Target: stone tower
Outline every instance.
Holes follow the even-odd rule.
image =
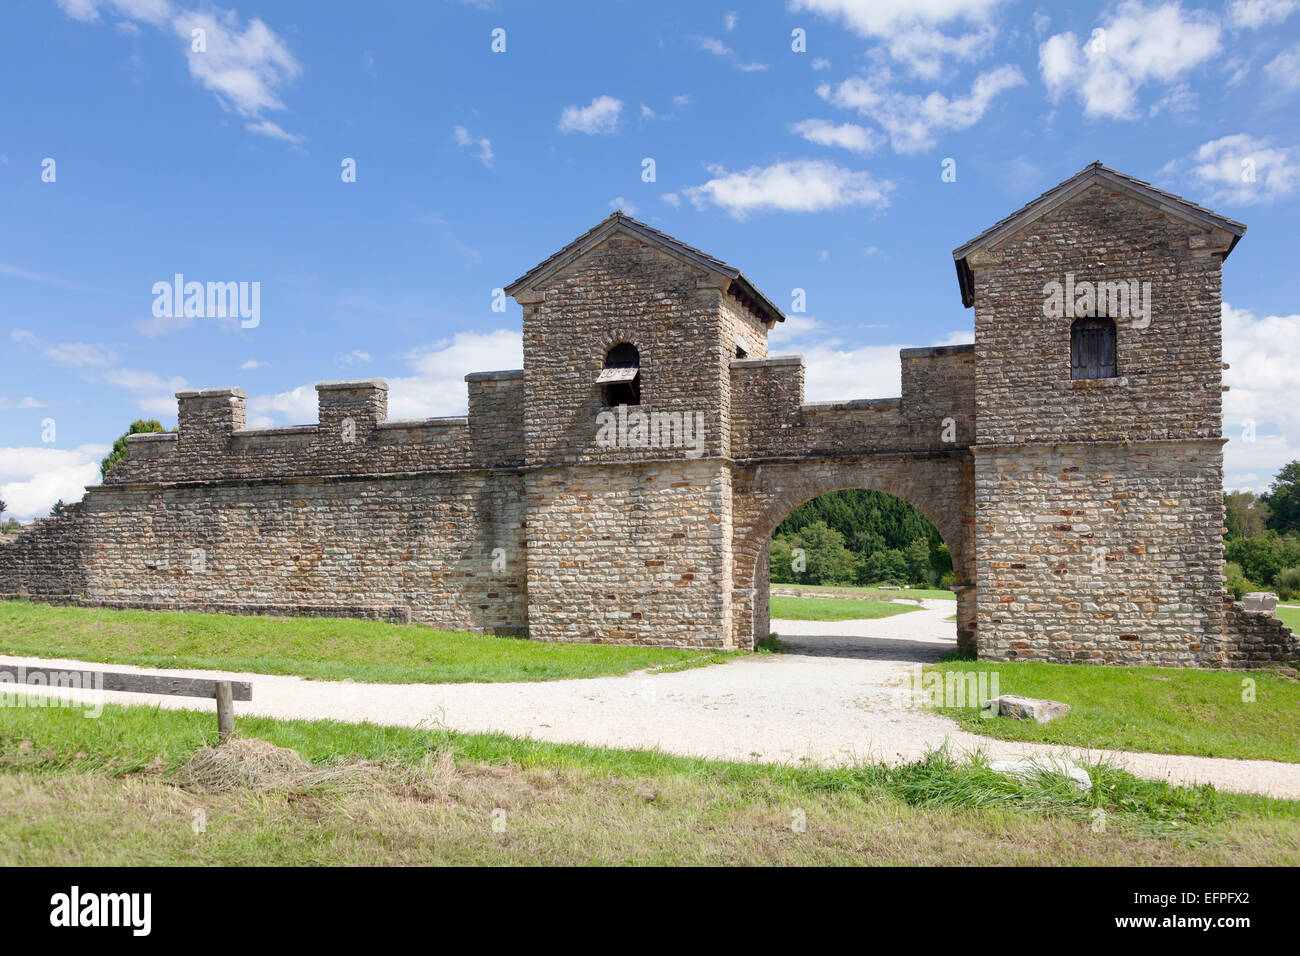
[[[975,308],[975,509],[979,653],[982,657],[1185,664],[1202,657],[1223,632],[1221,269],[1246,227],[1095,163],[954,252],[964,304]]]
[[[731,644],[731,363],[739,357],[765,358],[767,330],[785,317],[737,269],[617,212],[512,283],[506,290],[522,305],[524,357],[524,453],[529,635],[547,640],[608,640],[683,646]]]

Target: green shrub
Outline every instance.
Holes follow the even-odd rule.
[[[1233,561],[1225,562],[1224,573],[1227,589],[1233,593],[1235,599],[1239,600],[1247,593],[1265,590],[1262,586],[1244,577],[1241,565]]]
[[[1300,565],[1283,569],[1275,578],[1275,588],[1280,597],[1285,600],[1290,600],[1300,595]]]

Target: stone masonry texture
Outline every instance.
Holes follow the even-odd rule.
[[[466,417],[390,421],[382,380],[321,383],[317,424],[265,429],[246,428],[246,395],[236,387],[179,392],[178,431],[128,438],[129,456],[57,518],[42,519],[0,552],[0,595],[85,605],[359,617],[566,641],[751,649],[768,634],[768,541],[789,511],[819,494],[847,488],[879,489],[910,501],[938,528],[954,557],[959,645],[988,659],[1209,667],[1264,667],[1300,659],[1295,635],[1274,619],[1234,605],[1223,590],[1221,271],[1227,248],[1221,229],[1100,181],[963,255],[975,317],[975,345],[904,349],[900,398],[807,404],[802,358],[768,356],[767,333],[782,317],[735,269],[617,214],[510,286],[523,311],[524,369],[471,373]],[[1043,287],[1070,272],[1077,280],[1150,282],[1149,320],[1117,317],[1117,377],[1083,382],[1070,379],[1070,317],[1046,317]],[[599,378],[609,349],[626,342],[639,353],[640,406],[608,408]]]

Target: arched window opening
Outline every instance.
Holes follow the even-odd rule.
[[[602,386],[604,404],[611,407],[621,405],[640,405],[639,351],[632,344],[624,342],[615,345],[608,352],[605,358],[603,370],[596,381]]]
[[[1071,328],[1070,363],[1071,379],[1096,379],[1113,378],[1117,376],[1117,345],[1116,324],[1112,318],[1100,316],[1076,318]]]

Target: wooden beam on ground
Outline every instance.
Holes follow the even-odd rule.
[[[7,684],[16,689],[24,686],[51,687],[58,689],[84,689],[217,699],[219,684],[226,684],[230,689],[231,701],[252,701],[252,685],[248,682],[110,672],[104,672],[43,667],[13,666],[0,665],[0,689]]]

